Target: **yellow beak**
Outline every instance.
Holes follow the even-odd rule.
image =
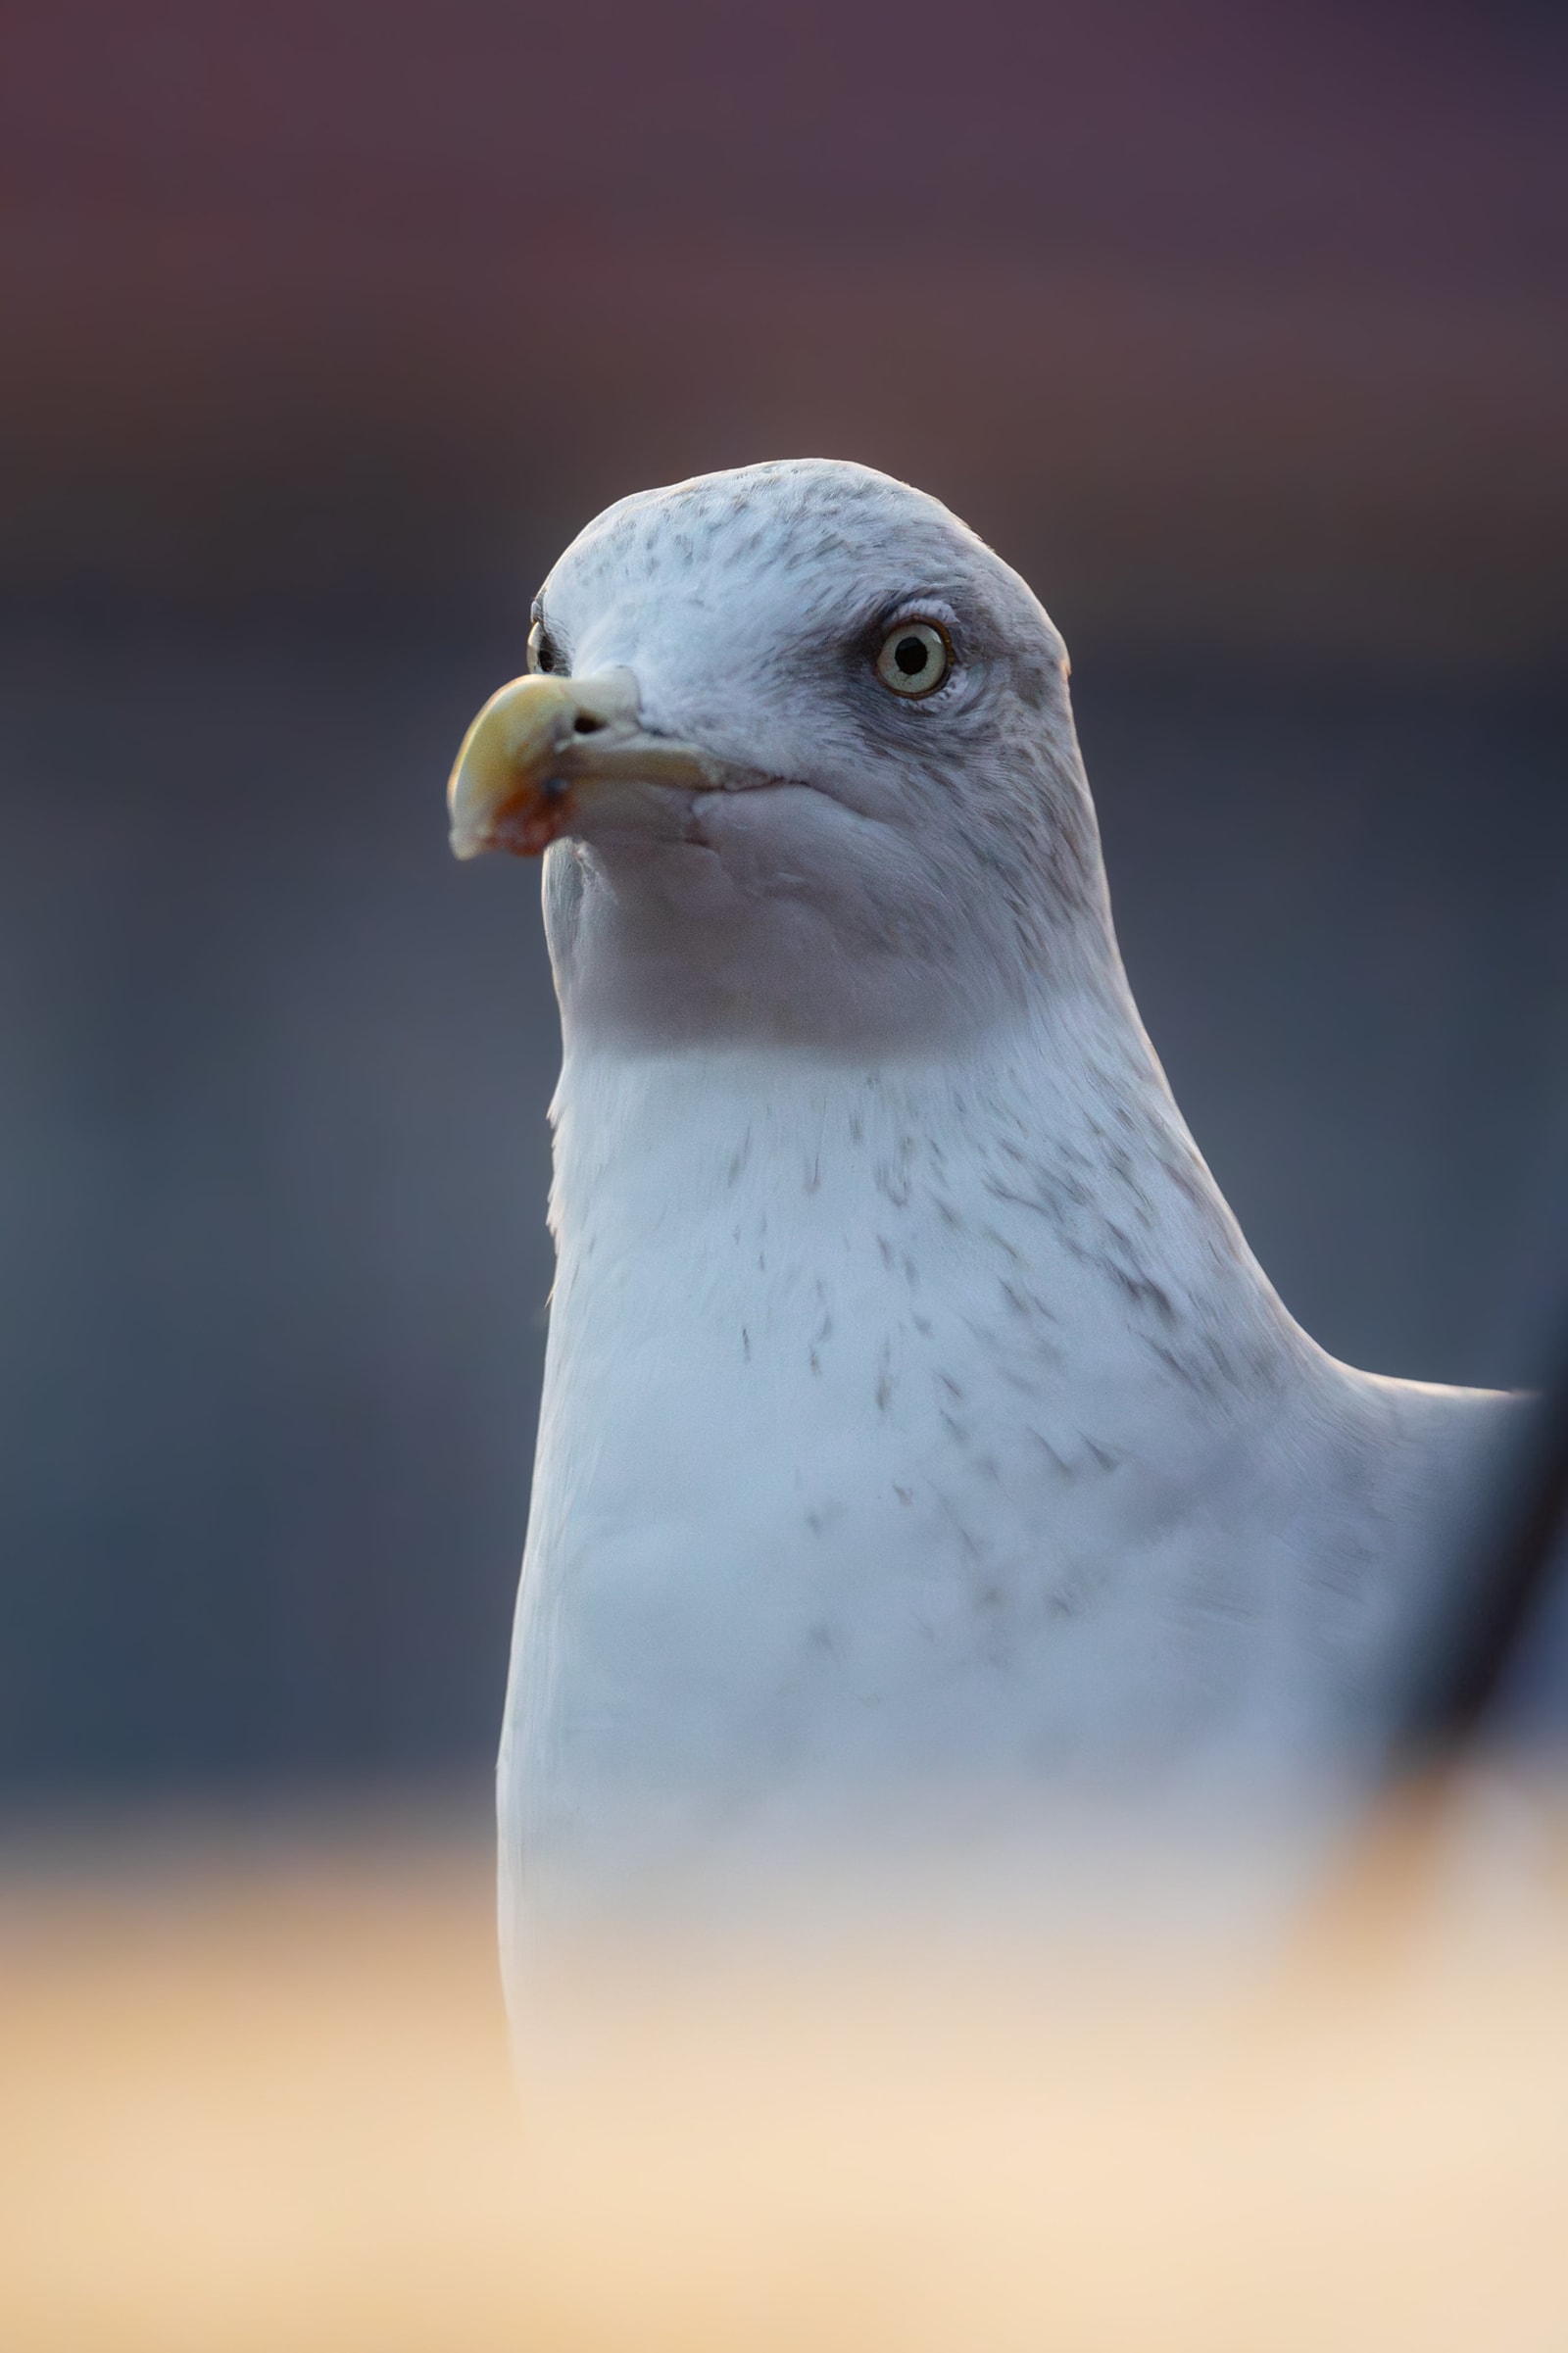
[[[607,785],[663,784],[702,790],[717,789],[722,781],[718,763],[696,747],[646,732],[639,723],[636,683],[629,670],[612,669],[579,679],[527,674],[492,695],[466,732],[450,778],[448,795],[453,852],[465,860],[494,849],[532,857],[567,828],[580,791]]]

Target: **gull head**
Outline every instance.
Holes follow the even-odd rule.
[[[552,569],[533,608],[526,673],[495,694],[467,731],[448,788],[454,852],[544,853],[546,917],[568,1043],[769,1043],[850,1054],[956,1046],[1049,992],[1114,964],[1093,809],[1076,748],[1062,641],[1026,583],[937,500],[860,465],[806,459],[722,471],[620,500],[586,527]]]

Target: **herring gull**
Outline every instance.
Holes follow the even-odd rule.
[[[466,737],[449,789],[454,850],[544,852],[543,897],[564,1033],[551,1216],[558,1254],[534,1484],[499,1771],[504,1894],[619,1857],[648,1872],[808,1803],[839,1819],[869,1793],[954,1786],[1136,1789],[1375,1774],[1446,1545],[1506,1417],[1503,1397],[1360,1373],[1329,1357],[1293,1320],[1257,1264],[1184,1123],[1130,995],[1114,933],[1060,637],[1025,582],[935,499],[858,464],[805,461],[749,466],[623,499],[586,527],[554,567],[534,608],[527,674],[494,696]]]

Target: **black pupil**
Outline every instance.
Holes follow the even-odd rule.
[[[918,637],[910,635],[901,639],[894,649],[894,662],[901,673],[906,677],[915,676],[926,666],[930,658],[928,646]]]

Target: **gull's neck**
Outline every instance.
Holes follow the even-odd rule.
[[[1292,1321],[1258,1266],[1186,1128],[1130,1002],[1088,991],[1003,1026],[965,1053],[868,1063],[756,1048],[632,1052],[570,1039],[555,1104],[558,1160],[551,1218],[561,1255],[557,1301],[564,1306],[582,1283],[638,1289],[672,1282],[671,1312],[732,1252],[756,1243],[746,1274],[760,1288],[821,1280],[828,1266],[897,1267],[918,1235],[923,1281],[952,1277],[954,1309],[1033,1299],[1041,1332],[1063,1356],[1063,1376],[1125,1377],[1106,1357],[1131,1357],[1144,1372],[1213,1404],[1264,1397],[1317,1352]],[[992,1278],[983,1296],[972,1290],[982,1262]]]
[[[1088,999],[995,1033],[968,1054],[861,1064],[747,1049],[627,1054],[571,1039],[555,1106],[559,1260],[503,1777],[510,1853],[572,1852],[596,1824],[612,1838],[668,1799],[680,1824],[816,1775],[847,1790],[906,1770],[1016,1775],[1198,1742],[1210,1685],[1172,1673],[1166,1646],[1204,1626],[1235,1690],[1272,1690],[1256,1667],[1258,1611],[1287,1571],[1282,1551],[1316,1443],[1296,1404],[1324,1363],[1268,1288],[1186,1132],[1137,1022]]]

